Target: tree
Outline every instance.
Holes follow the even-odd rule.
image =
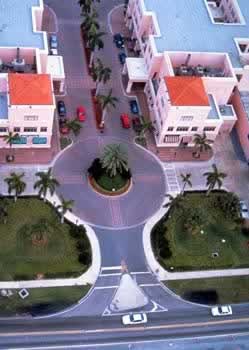
[[[64,221],[64,217],[67,212],[68,211],[72,212],[72,208],[74,204],[74,200],[65,200],[61,195],[61,204],[57,206],[57,209],[60,211],[61,215],[61,222],[63,225]]]
[[[182,174],[182,173],[180,174],[183,185],[182,192],[180,193],[184,194],[185,189],[186,185],[189,185],[187,186],[192,187],[191,176],[192,176],[191,173]]]
[[[107,111],[110,106],[114,108],[116,107],[116,103],[118,102],[118,98],[113,96],[112,95],[112,89],[110,89],[107,95],[97,95],[97,98],[99,102],[101,105],[102,109],[102,113],[101,124],[104,124]]]
[[[92,77],[94,81],[95,83],[96,81],[96,91],[95,95],[99,94],[98,93],[98,90],[100,83],[106,84],[106,82],[110,80],[111,74],[111,70],[109,67],[105,67],[102,62],[99,58],[97,58],[96,63],[93,64],[92,69]]]
[[[82,12],[82,14],[86,15],[87,14],[91,13],[93,9],[92,7],[95,2],[100,2],[100,0],[78,0],[78,4],[80,5]]]
[[[182,207],[183,198],[182,194],[178,194],[175,196],[170,195],[172,194],[166,194],[166,198],[167,196],[169,199],[169,201],[162,207],[167,208],[169,208],[173,210],[177,209],[181,209]]]
[[[216,164],[212,164],[213,171],[207,172],[202,175],[206,177],[207,195],[208,197],[209,193],[215,188],[216,184],[220,190],[221,187],[223,182],[221,181],[228,175],[226,174],[218,171]]]
[[[213,141],[208,139],[205,133],[201,134],[203,135],[197,134],[195,134],[194,137],[194,146],[196,150],[195,155],[197,157],[199,157],[202,152],[205,151],[211,150],[213,148],[209,145],[214,142]]]
[[[90,59],[89,66],[91,69],[93,62],[94,58],[94,54],[97,48],[99,50],[104,48],[104,43],[102,39],[102,38],[106,33],[98,30],[95,25],[92,24],[88,31],[86,36],[87,38],[87,45],[90,49],[91,50],[91,54]]]
[[[9,204],[9,203],[7,199],[3,197],[1,197],[0,200],[0,222],[5,224],[7,223],[8,213],[8,209],[7,211]]]
[[[144,139],[145,137],[145,135],[147,131],[154,132],[155,130],[155,128],[151,121],[147,121],[147,122],[144,121],[141,126],[141,128],[139,132],[138,138],[140,139]]]
[[[8,192],[10,195],[13,191],[14,193],[14,201],[16,202],[19,195],[24,192],[26,188],[26,183],[21,179],[23,178],[25,174],[23,173],[18,174],[14,172],[11,172],[9,177],[8,177],[3,180],[7,183],[8,187]]]
[[[81,29],[86,32],[88,32],[93,25],[94,25],[97,30],[99,29],[99,24],[97,20],[98,18],[98,14],[95,9],[92,13],[86,13],[88,14],[84,15],[84,19],[82,23],[81,24]]]
[[[121,144],[110,144],[105,146],[103,154],[101,158],[101,163],[103,168],[109,173],[110,177],[114,177],[118,173],[122,174],[123,170],[124,171],[128,172],[129,168],[128,167],[128,157],[127,152],[123,149]]]
[[[78,136],[82,127],[82,125],[77,119],[73,119],[71,120],[67,120],[66,125],[69,129],[69,130],[73,132],[74,136]]]
[[[46,201],[46,196],[49,190],[51,196],[53,195],[57,186],[59,186],[59,182],[54,178],[52,177],[52,173],[51,175],[52,170],[53,169],[49,168],[48,172],[38,172],[37,171],[36,176],[40,178],[40,179],[36,181],[34,185],[34,189],[38,189],[39,190],[38,192],[39,196],[42,196],[44,200],[45,203]]]
[[[14,133],[10,131],[9,131],[7,135],[4,135],[4,140],[8,145],[9,143],[9,147],[11,148],[14,142],[15,141],[20,139],[20,137],[18,133]]]

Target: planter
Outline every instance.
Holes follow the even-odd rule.
[[[94,190],[100,194],[113,197],[121,195],[127,193],[130,189],[132,185],[132,181],[131,179],[127,180],[127,183],[123,187],[118,190],[109,191],[101,187],[92,176],[88,176],[89,182],[91,186]]]

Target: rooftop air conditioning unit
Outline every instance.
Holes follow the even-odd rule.
[[[25,60],[22,58],[20,58],[20,50],[21,49],[17,48],[17,54],[16,58],[12,61],[13,69],[17,72],[25,71],[24,70],[25,64]]]

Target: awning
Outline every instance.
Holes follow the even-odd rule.
[[[32,142],[34,144],[46,144],[47,142],[47,137],[41,137],[35,136],[37,137],[33,137]]]
[[[147,82],[149,78],[148,70],[145,61],[145,59],[141,57],[127,57],[126,60],[126,64],[128,75],[130,80],[136,82]]]
[[[27,142],[27,138],[22,136],[20,137],[19,137],[15,139],[12,140],[12,144],[26,144]]]

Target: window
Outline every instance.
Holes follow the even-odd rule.
[[[3,127],[0,127],[0,133],[3,132],[7,132],[7,128]]]
[[[174,129],[174,127],[169,127],[168,126],[167,131],[173,131]]]
[[[203,131],[215,131],[216,127],[205,127],[204,126]]]
[[[193,120],[193,116],[181,116],[180,120],[183,121],[192,121]]]
[[[37,128],[35,127],[24,127],[24,132],[37,132]]]
[[[188,131],[189,127],[177,127],[176,131]]]
[[[40,130],[40,132],[47,132],[47,127],[41,127]]]
[[[197,131],[198,129],[198,127],[193,127],[192,126],[191,131]]]
[[[31,116],[26,115],[25,117],[24,115],[24,120],[27,121],[37,121],[38,120],[38,116],[30,115]]]
[[[18,131],[19,133],[21,129],[19,128],[21,127],[14,127],[13,131],[18,133]]]

